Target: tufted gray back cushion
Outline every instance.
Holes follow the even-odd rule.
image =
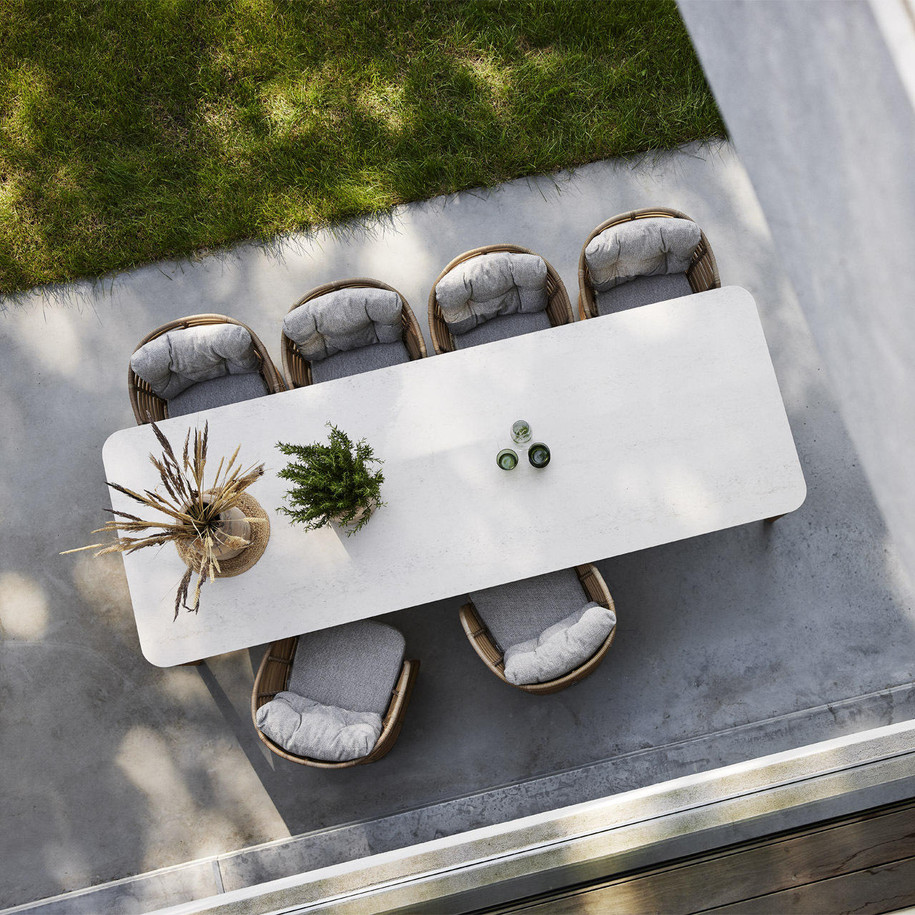
[[[284,333],[296,343],[303,357],[309,361],[320,361],[334,354],[378,343],[393,343],[402,339],[401,302],[399,295],[391,290],[367,287],[351,287],[334,291],[313,299],[289,312],[284,320]]]
[[[538,637],[507,647],[504,653],[504,675],[509,682],[521,685],[547,682],[562,676],[577,668],[593,657],[616,625],[616,612],[594,602],[588,602],[584,607],[544,630]]]
[[[685,272],[701,239],[701,232],[697,223],[687,219],[663,217],[651,217],[631,220],[606,229],[589,242],[585,251],[585,257],[592,283],[596,291],[603,292],[635,277]]]
[[[249,332],[242,326],[231,324],[210,324],[170,331],[145,344],[132,355],[130,365],[135,374],[148,383],[154,394],[166,400],[170,400],[194,384],[231,374],[235,375],[259,371],[260,364]]]
[[[478,255],[463,262],[445,275],[436,285],[435,295],[449,329],[455,335],[463,334],[493,317],[518,313],[531,313],[545,310],[548,303],[546,284],[547,268],[545,261],[536,255],[507,252]]]

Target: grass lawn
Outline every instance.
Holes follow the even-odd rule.
[[[398,203],[720,134],[724,129],[673,0],[295,0],[0,0],[0,293],[125,268],[138,264],[380,210]]]

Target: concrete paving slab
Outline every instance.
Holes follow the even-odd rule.
[[[177,905],[192,899],[200,899],[215,895],[223,890],[217,862],[213,860],[181,865],[119,881],[115,881],[83,891],[69,893],[33,904],[27,904],[4,910],[4,915],[93,915],[141,915],[172,905]]]
[[[616,791],[913,715],[909,685],[915,677],[912,584],[905,578],[841,421],[793,292],[780,269],[767,228],[740,162],[727,145],[589,165],[573,174],[524,181],[396,209],[389,217],[187,262],[156,264],[125,275],[0,301],[0,461],[0,516],[5,523],[0,561],[0,724],[3,734],[0,901],[10,905],[303,833],[386,819],[391,831],[360,824],[316,854],[359,856],[410,833],[426,838],[463,828],[484,810],[491,822],[512,818],[550,797],[527,798],[517,786],[545,778],[568,779],[567,797]],[[107,502],[99,452],[108,433],[133,423],[125,386],[128,354],[147,331],[175,317],[202,311],[226,312],[253,326],[278,361],[281,317],[309,287],[346,276],[374,275],[403,291],[429,336],[424,307],[433,279],[452,256],[477,245],[510,240],[542,253],[558,270],[575,299],[579,247],[595,224],[619,212],[653,203],[680,208],[701,223],[716,252],[723,282],[746,286],[757,300],[808,483],[803,509],[771,526],[752,525],[599,563],[620,609],[620,632],[608,660],[592,677],[566,692],[539,698],[515,691],[488,675],[466,642],[456,617],[461,597],[389,615],[423,665],[403,734],[391,755],[373,766],[335,772],[305,769],[270,755],[252,732],[248,708],[253,671],[262,647],[212,659],[203,668],[156,669],[141,657],[119,557],[59,556],[58,551],[86,543]],[[563,774],[594,766],[592,779]],[[486,796],[483,809],[464,798]]]
[[[219,861],[222,883],[228,891],[396,849],[513,819],[542,813],[686,775],[745,761],[748,745],[759,756],[779,752],[795,744],[804,745],[883,725],[888,718],[899,720],[915,717],[915,688],[908,686],[759,722],[658,747],[637,750],[610,759],[376,819],[322,830],[222,856]],[[896,795],[881,795],[877,804],[907,797],[911,784]]]

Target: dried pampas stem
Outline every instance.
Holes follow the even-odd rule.
[[[168,520],[146,520],[124,511],[105,509],[114,517],[92,533],[116,533],[120,538],[112,544],[97,543],[64,552],[64,554],[97,549],[96,556],[114,552],[131,553],[139,549],[170,543],[193,545],[196,557],[194,568],[189,566],[178,585],[175,604],[175,619],[182,606],[193,612],[198,612],[201,590],[206,580],[214,580],[221,570],[216,552],[219,547],[236,549],[247,546],[251,542],[237,535],[216,539],[220,516],[238,504],[242,493],[264,474],[264,464],[254,465],[244,470],[236,463],[239,447],[227,462],[221,458],[212,484],[207,488],[203,482],[208,450],[208,422],[202,431],[195,429],[193,443],[188,429],[180,462],[170,443],[154,421],[151,427],[162,449],[160,456],[150,454],[150,461],[156,469],[166,494],[146,489],[142,494],[116,483],[108,482],[108,486],[147,508],[152,508],[166,516]],[[190,603],[188,597],[194,573],[198,576]],[[264,519],[245,516],[245,520],[252,524],[262,524]]]

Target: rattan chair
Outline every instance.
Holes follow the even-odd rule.
[[[581,320],[599,316],[596,300],[595,290],[591,282],[585,256],[586,247],[598,235],[609,228],[632,220],[656,217],[664,217],[684,219],[694,222],[689,216],[675,209],[654,207],[627,212],[614,217],[597,226],[590,234],[582,247],[579,262],[579,313]],[[706,291],[713,288],[719,288],[721,284],[715,257],[707,238],[700,228],[701,239],[696,248],[686,274],[690,287],[694,293]]]
[[[471,600],[460,609],[460,619],[465,632],[473,648],[484,663],[499,679],[520,690],[536,694],[550,694],[568,687],[580,681],[592,673],[600,663],[612,644],[617,630],[616,625],[592,657],[579,666],[560,677],[547,682],[523,685],[511,683],[505,678],[503,652],[479,615]],[[593,563],[574,567],[588,601],[593,601],[615,612],[615,605],[604,580]]]
[[[412,360],[424,358],[427,354],[422,332],[415,315],[404,297],[399,291],[384,283],[370,278],[353,278],[321,285],[311,290],[291,307],[292,311],[311,300],[320,296],[346,288],[376,288],[395,292],[400,299],[402,310],[402,340]],[[312,384],[313,380],[310,362],[304,358],[295,342],[282,332],[281,348],[284,372],[290,388],[296,388]]]
[[[280,692],[286,689],[299,636],[278,640],[270,645],[260,665],[254,682],[251,704],[252,719],[259,737],[272,752],[294,763],[326,769],[341,769],[374,762],[386,755],[393,748],[402,728],[406,710],[421,665],[418,660],[405,660],[393,689],[391,701],[383,718],[382,731],[372,751],[367,755],[358,759],[339,762],[328,762],[297,755],[288,751],[267,737],[257,725],[257,710]]]
[[[474,257],[486,254],[503,252],[525,254],[535,254],[527,248],[509,244],[499,244],[486,246],[470,250],[453,259],[438,276],[433,284],[429,297],[428,310],[430,333],[436,355],[456,350],[454,338],[445,320],[436,297],[436,286],[443,277],[462,263]],[[548,302],[546,310],[551,327],[571,323],[574,317],[569,297],[561,278],[553,267],[544,258],[547,268],[546,282]]]
[[[145,337],[136,347],[135,352],[147,343],[170,331],[212,324],[231,324],[243,327],[250,335],[254,349],[260,364],[259,372],[270,394],[286,391],[286,386],[262,342],[251,328],[241,322],[227,316],[215,314],[201,314],[187,317],[170,322],[158,328]],[[148,384],[134,373],[132,368],[128,367],[128,388],[131,404],[138,424],[145,424],[151,420],[158,421],[168,418],[167,402],[153,393]]]

